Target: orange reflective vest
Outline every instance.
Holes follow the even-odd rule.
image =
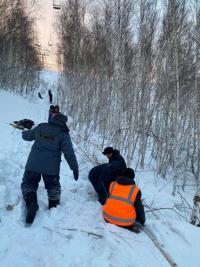
[[[131,225],[135,222],[136,218],[136,213],[135,209],[134,204],[137,194],[140,189],[135,185],[121,185],[116,182],[112,182],[110,186],[109,191],[110,195],[106,203],[103,207],[103,213],[104,217],[107,221],[116,225],[127,226]]]

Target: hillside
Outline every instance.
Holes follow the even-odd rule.
[[[88,180],[88,172],[95,164],[94,156],[101,163],[106,162],[106,158],[102,154],[98,144],[99,136],[94,133],[89,141],[85,142],[82,133],[77,129],[73,130],[71,126],[72,120],[69,116],[68,126],[80,169],[80,176],[77,182],[73,179],[73,174],[63,157],[60,176],[62,190],[61,203],[58,207],[48,210],[48,201],[47,194],[42,180],[38,190],[39,210],[33,224],[29,227],[25,227],[25,219],[26,211],[22,196],[20,187],[27,158],[33,142],[26,142],[21,139],[21,131],[5,123],[11,123],[16,120],[27,118],[33,120],[36,124],[47,121],[49,105],[47,90],[41,88],[43,100],[35,97],[25,99],[20,96],[0,90],[0,105],[2,110],[0,114],[0,215],[0,267],[12,267],[16,266],[25,267],[53,267],[57,266],[74,267],[147,267],[151,266],[158,267],[164,267],[171,266],[157,248],[149,237],[142,231],[139,235],[105,222],[102,213],[102,207],[97,200],[97,196]],[[135,181],[141,189],[146,211],[146,228],[162,247],[169,254],[179,267],[200,267],[199,255],[200,247],[200,231],[198,227],[192,226],[189,222],[191,211],[188,204],[192,207],[192,201],[195,191],[195,186],[191,182],[184,192],[180,189],[174,198],[172,194],[172,177],[168,177],[167,180],[155,176],[154,165],[146,166],[146,170],[137,170]],[[52,89],[54,96],[53,79],[49,80],[52,75],[46,72],[48,85],[48,89]],[[130,165],[134,168],[136,160]]]

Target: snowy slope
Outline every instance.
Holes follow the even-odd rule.
[[[71,120],[69,119],[70,132],[80,168],[80,179],[76,182],[73,178],[73,174],[63,157],[60,176],[62,189],[61,205],[48,211],[47,207],[48,203],[47,194],[42,180],[38,190],[39,210],[33,223],[29,228],[25,227],[25,219],[26,211],[21,193],[20,186],[27,158],[33,142],[26,142],[21,139],[21,131],[3,123],[26,118],[31,119],[37,124],[41,122],[46,122],[49,108],[47,90],[43,90],[43,100],[36,98],[30,101],[19,96],[0,90],[0,104],[1,108],[0,119],[0,237],[0,267],[10,266],[31,267],[71,266],[75,267],[121,267],[170,266],[170,265],[148,236],[143,231],[138,235],[122,228],[104,222],[102,214],[102,208],[93,189],[88,181],[88,172],[93,167],[92,160],[93,150],[100,161],[105,162],[105,158],[98,147],[98,136],[94,136],[87,144],[87,151],[84,147],[83,137],[77,130],[73,131],[70,126]],[[189,219],[190,211],[178,193],[175,198],[171,195],[172,187],[169,181],[157,178],[157,186],[156,188],[153,168],[147,166],[147,170],[138,171],[136,175],[136,182],[141,189],[146,204],[159,208],[174,208],[175,211],[169,209],[151,212],[146,207],[146,228],[173,259],[179,267],[200,267],[200,229],[189,224],[184,218]],[[180,191],[191,206],[194,193],[194,188],[190,185],[185,192]],[[133,167],[135,163],[131,162]]]

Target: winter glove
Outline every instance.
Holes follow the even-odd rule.
[[[77,170],[75,171],[73,171],[74,179],[77,181],[79,177],[79,171]]]

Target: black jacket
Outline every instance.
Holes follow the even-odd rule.
[[[134,205],[135,206],[136,214],[136,221],[140,222],[143,225],[145,221],[145,218],[144,207],[141,200],[141,191],[139,190],[136,197]],[[126,186],[127,185],[134,185],[135,183],[135,181],[129,178],[121,176],[121,177],[118,178],[117,181],[118,184]]]
[[[118,162],[114,162],[110,163],[107,163],[99,165],[91,169],[89,173],[89,180],[92,181],[94,180],[97,181],[97,190],[99,190],[105,193],[105,189],[108,196],[109,192],[109,188],[110,184],[114,181],[116,181],[117,175],[118,170],[120,165],[119,164]]]
[[[127,168],[124,158],[120,155],[120,151],[118,150],[113,150],[113,154],[111,158],[109,159],[109,163],[114,162],[112,161],[116,161],[119,162],[123,169],[126,169]]]
[[[69,133],[69,129],[67,128],[66,124],[53,118],[47,123],[43,123],[39,125],[32,130],[22,132],[22,138],[26,141],[35,141],[30,152],[25,169],[28,171],[49,175],[59,175],[60,170],[61,156],[62,151],[69,166],[72,171],[78,170],[78,166],[76,158],[70,137]]]

